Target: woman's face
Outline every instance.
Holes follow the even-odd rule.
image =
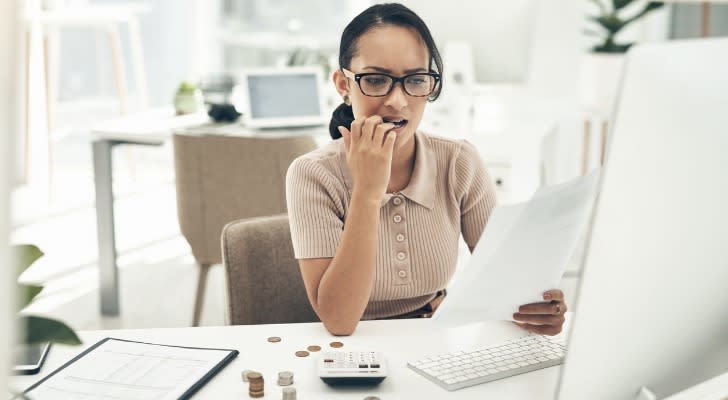
[[[360,36],[357,45],[357,51],[350,64],[349,70],[356,74],[360,73],[381,72],[397,77],[417,72],[429,72],[429,51],[415,30],[397,26],[386,25],[375,28]],[[341,70],[337,70],[333,77],[338,91],[342,96],[348,95],[351,101],[354,117],[359,120],[374,115],[380,116],[386,121],[406,120],[405,125],[398,129],[395,151],[410,142],[421,120],[428,97],[413,97],[404,92],[401,83],[397,83],[388,95],[381,97],[372,97],[364,95],[354,80],[346,77]]]

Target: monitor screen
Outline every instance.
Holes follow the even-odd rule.
[[[728,38],[676,41],[635,46],[627,55],[622,84],[613,120],[600,194],[595,207],[593,226],[588,240],[574,318],[559,388],[558,400],[604,399],[633,400],[640,393],[649,393],[646,398],[662,399],[728,371],[728,247],[725,242],[728,237],[728,170],[726,166],[728,114]]]
[[[319,99],[317,76],[311,73],[299,73],[288,75],[248,75],[248,86],[250,102],[250,117],[254,119],[261,118],[277,118],[294,117],[317,116],[321,114]]]

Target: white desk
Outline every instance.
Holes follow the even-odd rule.
[[[96,138],[92,144],[93,152],[98,246],[99,284],[101,311],[103,315],[119,315],[118,275],[115,233],[112,158],[112,150],[114,146],[124,144],[159,146],[171,138],[174,132],[235,135],[240,136],[276,137],[295,135],[312,135],[319,145],[331,139],[327,130],[322,128],[282,130],[255,130],[246,128],[238,123],[214,124],[205,113],[177,116],[170,107],[147,112],[135,114],[108,121],[93,128],[92,135]]]
[[[409,369],[405,364],[426,356],[496,344],[505,340],[525,335],[525,331],[508,322],[489,322],[452,329],[440,328],[429,319],[362,321],[353,336],[347,337],[331,337],[321,323],[133,330],[80,332],[84,345],[79,347],[53,346],[39,375],[15,377],[11,379],[12,387],[22,391],[98,340],[109,337],[176,345],[238,349],[241,354],[198,392],[193,398],[206,399],[248,399],[247,384],[241,381],[240,372],[248,368],[264,374],[266,399],[281,399],[281,388],[276,385],[277,373],[284,370],[292,370],[299,399],[361,399],[373,394],[384,400],[407,399],[493,399],[504,400],[553,399],[560,367],[553,367],[452,392],[448,392]],[[298,358],[293,353],[315,343],[327,349],[330,342],[336,340],[345,344],[342,350],[373,350],[382,352],[387,359],[389,370],[388,376],[379,386],[367,388],[352,388],[334,389],[327,386],[317,377],[315,368],[316,352],[305,358]],[[284,339],[279,343],[269,343],[265,338],[276,335]]]

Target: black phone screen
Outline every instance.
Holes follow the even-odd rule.
[[[17,374],[34,374],[40,371],[40,369],[45,359],[51,343],[40,343],[42,344],[28,345],[17,345],[14,352],[14,364],[13,371]]]

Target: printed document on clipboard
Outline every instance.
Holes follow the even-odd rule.
[[[542,294],[547,290],[557,288],[567,263],[589,221],[598,186],[601,169],[596,169],[589,174],[566,183],[540,188],[528,202],[495,208],[478,243],[475,248],[467,266],[448,289],[448,294],[432,318],[437,323],[448,326],[454,326],[488,320],[510,320],[520,305],[543,301]]]
[[[147,343],[111,338],[107,338],[100,341],[22,393],[32,400],[43,400],[47,399],[60,400],[101,398],[138,400],[155,399],[166,400],[187,399],[200,388],[233,359],[239,354],[238,350],[231,350],[174,346]]]

